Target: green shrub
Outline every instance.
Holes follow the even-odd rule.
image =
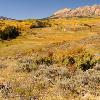
[[[96,63],[96,61],[94,57],[95,56],[87,52],[85,52],[85,53],[79,56],[78,56],[75,58],[77,63],[77,66],[83,70],[84,71],[85,71],[94,67]]]
[[[85,71],[89,69],[93,68],[94,65],[95,67],[96,62],[95,58],[93,54],[91,54],[85,50],[81,51],[83,52],[77,52],[76,54],[76,52],[66,56],[62,61],[63,64],[70,65],[74,65],[78,68],[83,69],[81,70]]]
[[[0,31],[0,38],[3,40],[13,39],[20,35],[20,33],[19,29],[13,26],[7,26],[5,27],[4,28],[4,29]]]
[[[33,28],[41,28],[45,27],[44,23],[41,21],[37,20],[36,22],[32,23],[33,24],[29,27],[32,29]]]
[[[44,21],[36,20],[35,23],[34,21],[30,27],[30,29],[35,28],[42,28],[47,27],[51,27],[51,25],[48,21]]]

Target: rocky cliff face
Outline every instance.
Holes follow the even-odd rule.
[[[64,17],[87,17],[100,16],[100,5],[94,5],[92,6],[86,6],[73,9],[64,8],[64,9],[59,10],[52,15],[51,18],[55,18]]]

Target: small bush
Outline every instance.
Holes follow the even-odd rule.
[[[45,64],[48,66],[52,65],[53,63],[53,62],[52,58],[46,57],[41,57],[37,59],[36,59],[35,63],[38,65]]]
[[[39,65],[44,64],[48,66],[52,65],[54,62],[53,56],[53,52],[49,51],[51,52],[48,52],[48,55],[44,57],[43,57],[39,55],[38,56],[35,61],[36,64]]]
[[[95,56],[87,52],[85,53],[79,57],[76,58],[77,63],[77,67],[78,66],[84,71],[88,70],[89,69],[94,67],[96,63],[96,61],[94,57]]]
[[[19,29],[13,26],[5,26],[5,28],[4,26],[2,30],[0,30],[0,38],[3,40],[13,39],[20,35],[20,33]]]
[[[12,90],[11,86],[9,86],[11,85],[7,83],[5,84],[0,84],[0,91],[2,95],[3,98],[8,98],[9,97]]]
[[[79,51],[81,50],[77,50],[72,53],[72,52],[66,56],[66,59],[65,57],[62,63],[68,65],[74,65],[83,70],[84,71],[89,70],[87,69],[93,68],[94,65],[95,67],[96,61],[94,55],[89,53],[89,52],[84,49],[84,50]]]
[[[19,71],[24,72],[28,72],[28,73],[32,71],[37,69],[37,67],[34,63],[33,60],[29,59],[24,59],[26,60],[20,60],[18,63],[18,68],[16,70],[17,72],[21,72]]]
[[[41,21],[37,20],[36,22],[32,23],[32,25],[30,26],[31,30],[33,28],[41,28],[45,27],[45,24]]]
[[[48,21],[44,21],[36,20],[35,23],[34,21],[30,27],[30,29],[35,28],[42,28],[47,27],[51,27],[51,25]]]

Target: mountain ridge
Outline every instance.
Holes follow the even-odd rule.
[[[0,20],[15,20],[15,19],[2,16],[0,16]]]
[[[56,12],[51,16],[49,17],[53,18],[57,18],[68,17],[89,17],[96,16],[100,16],[100,5],[94,5],[92,6],[85,6],[72,9],[68,8],[61,9]]]

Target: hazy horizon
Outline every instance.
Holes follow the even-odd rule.
[[[53,0],[42,0],[42,2],[39,0],[9,0],[11,1],[5,0],[0,0],[0,16],[4,16],[10,18],[19,19],[38,18],[44,18],[50,16],[56,11],[60,9],[67,8],[76,8],[82,6],[91,5],[89,6],[94,5],[96,5],[94,4],[99,5],[100,3],[100,1],[96,0],[74,0],[76,1],[70,0],[61,0],[57,1]]]

